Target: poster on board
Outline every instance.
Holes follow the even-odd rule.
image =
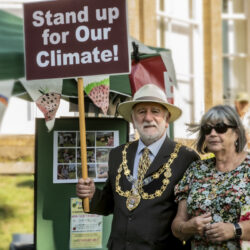
[[[53,143],[54,141],[53,160],[53,183],[77,183],[78,179],[82,176],[81,170],[80,133],[79,131],[54,131],[54,136]],[[119,145],[119,131],[114,130],[107,131],[103,131],[100,130],[96,131],[86,131],[87,160],[88,174],[89,177],[94,179],[95,182],[104,182],[107,178],[109,154],[111,149]]]
[[[70,250],[77,249],[93,249],[102,248],[103,216],[94,214],[87,214],[83,212],[82,201],[78,198],[71,198],[70,203],[71,210],[70,227]]]

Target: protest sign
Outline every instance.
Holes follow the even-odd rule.
[[[27,80],[76,77],[106,74],[116,74],[129,73],[130,61],[130,57],[128,51],[128,39],[126,5],[126,0],[117,0],[119,1],[107,0],[103,1],[97,0],[74,0],[72,1],[50,1],[24,4],[25,57],[26,75]]]

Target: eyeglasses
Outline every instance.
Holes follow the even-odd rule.
[[[227,132],[228,128],[236,128],[236,126],[228,125],[222,122],[223,123],[218,123],[214,126],[213,126],[206,124],[202,126],[202,129],[205,134],[205,135],[209,135],[211,132],[213,128],[217,133],[222,134]]]

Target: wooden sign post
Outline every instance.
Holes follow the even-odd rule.
[[[88,178],[87,160],[86,145],[86,135],[85,116],[84,96],[84,87],[83,78],[78,78],[77,82],[78,86],[78,100],[79,120],[80,137],[81,147],[81,158],[82,174],[82,178],[84,179]],[[89,212],[89,200],[88,198],[84,198],[83,201],[84,212]]]

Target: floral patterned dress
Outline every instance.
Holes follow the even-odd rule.
[[[198,216],[207,212],[211,212],[213,221],[211,223],[222,222],[228,222],[232,223],[239,222],[241,211],[241,207],[245,205],[250,205],[250,154],[249,152],[244,161],[235,169],[229,172],[220,172],[215,169],[215,165],[216,159],[214,158],[193,162],[187,170],[181,181],[176,185],[175,189],[176,201],[180,201],[183,199],[187,199],[187,211],[190,217]],[[196,234],[192,239],[192,249],[207,249],[211,250],[218,249],[240,249],[239,243],[235,240],[231,240],[219,243],[212,243],[207,241],[205,237]]]

